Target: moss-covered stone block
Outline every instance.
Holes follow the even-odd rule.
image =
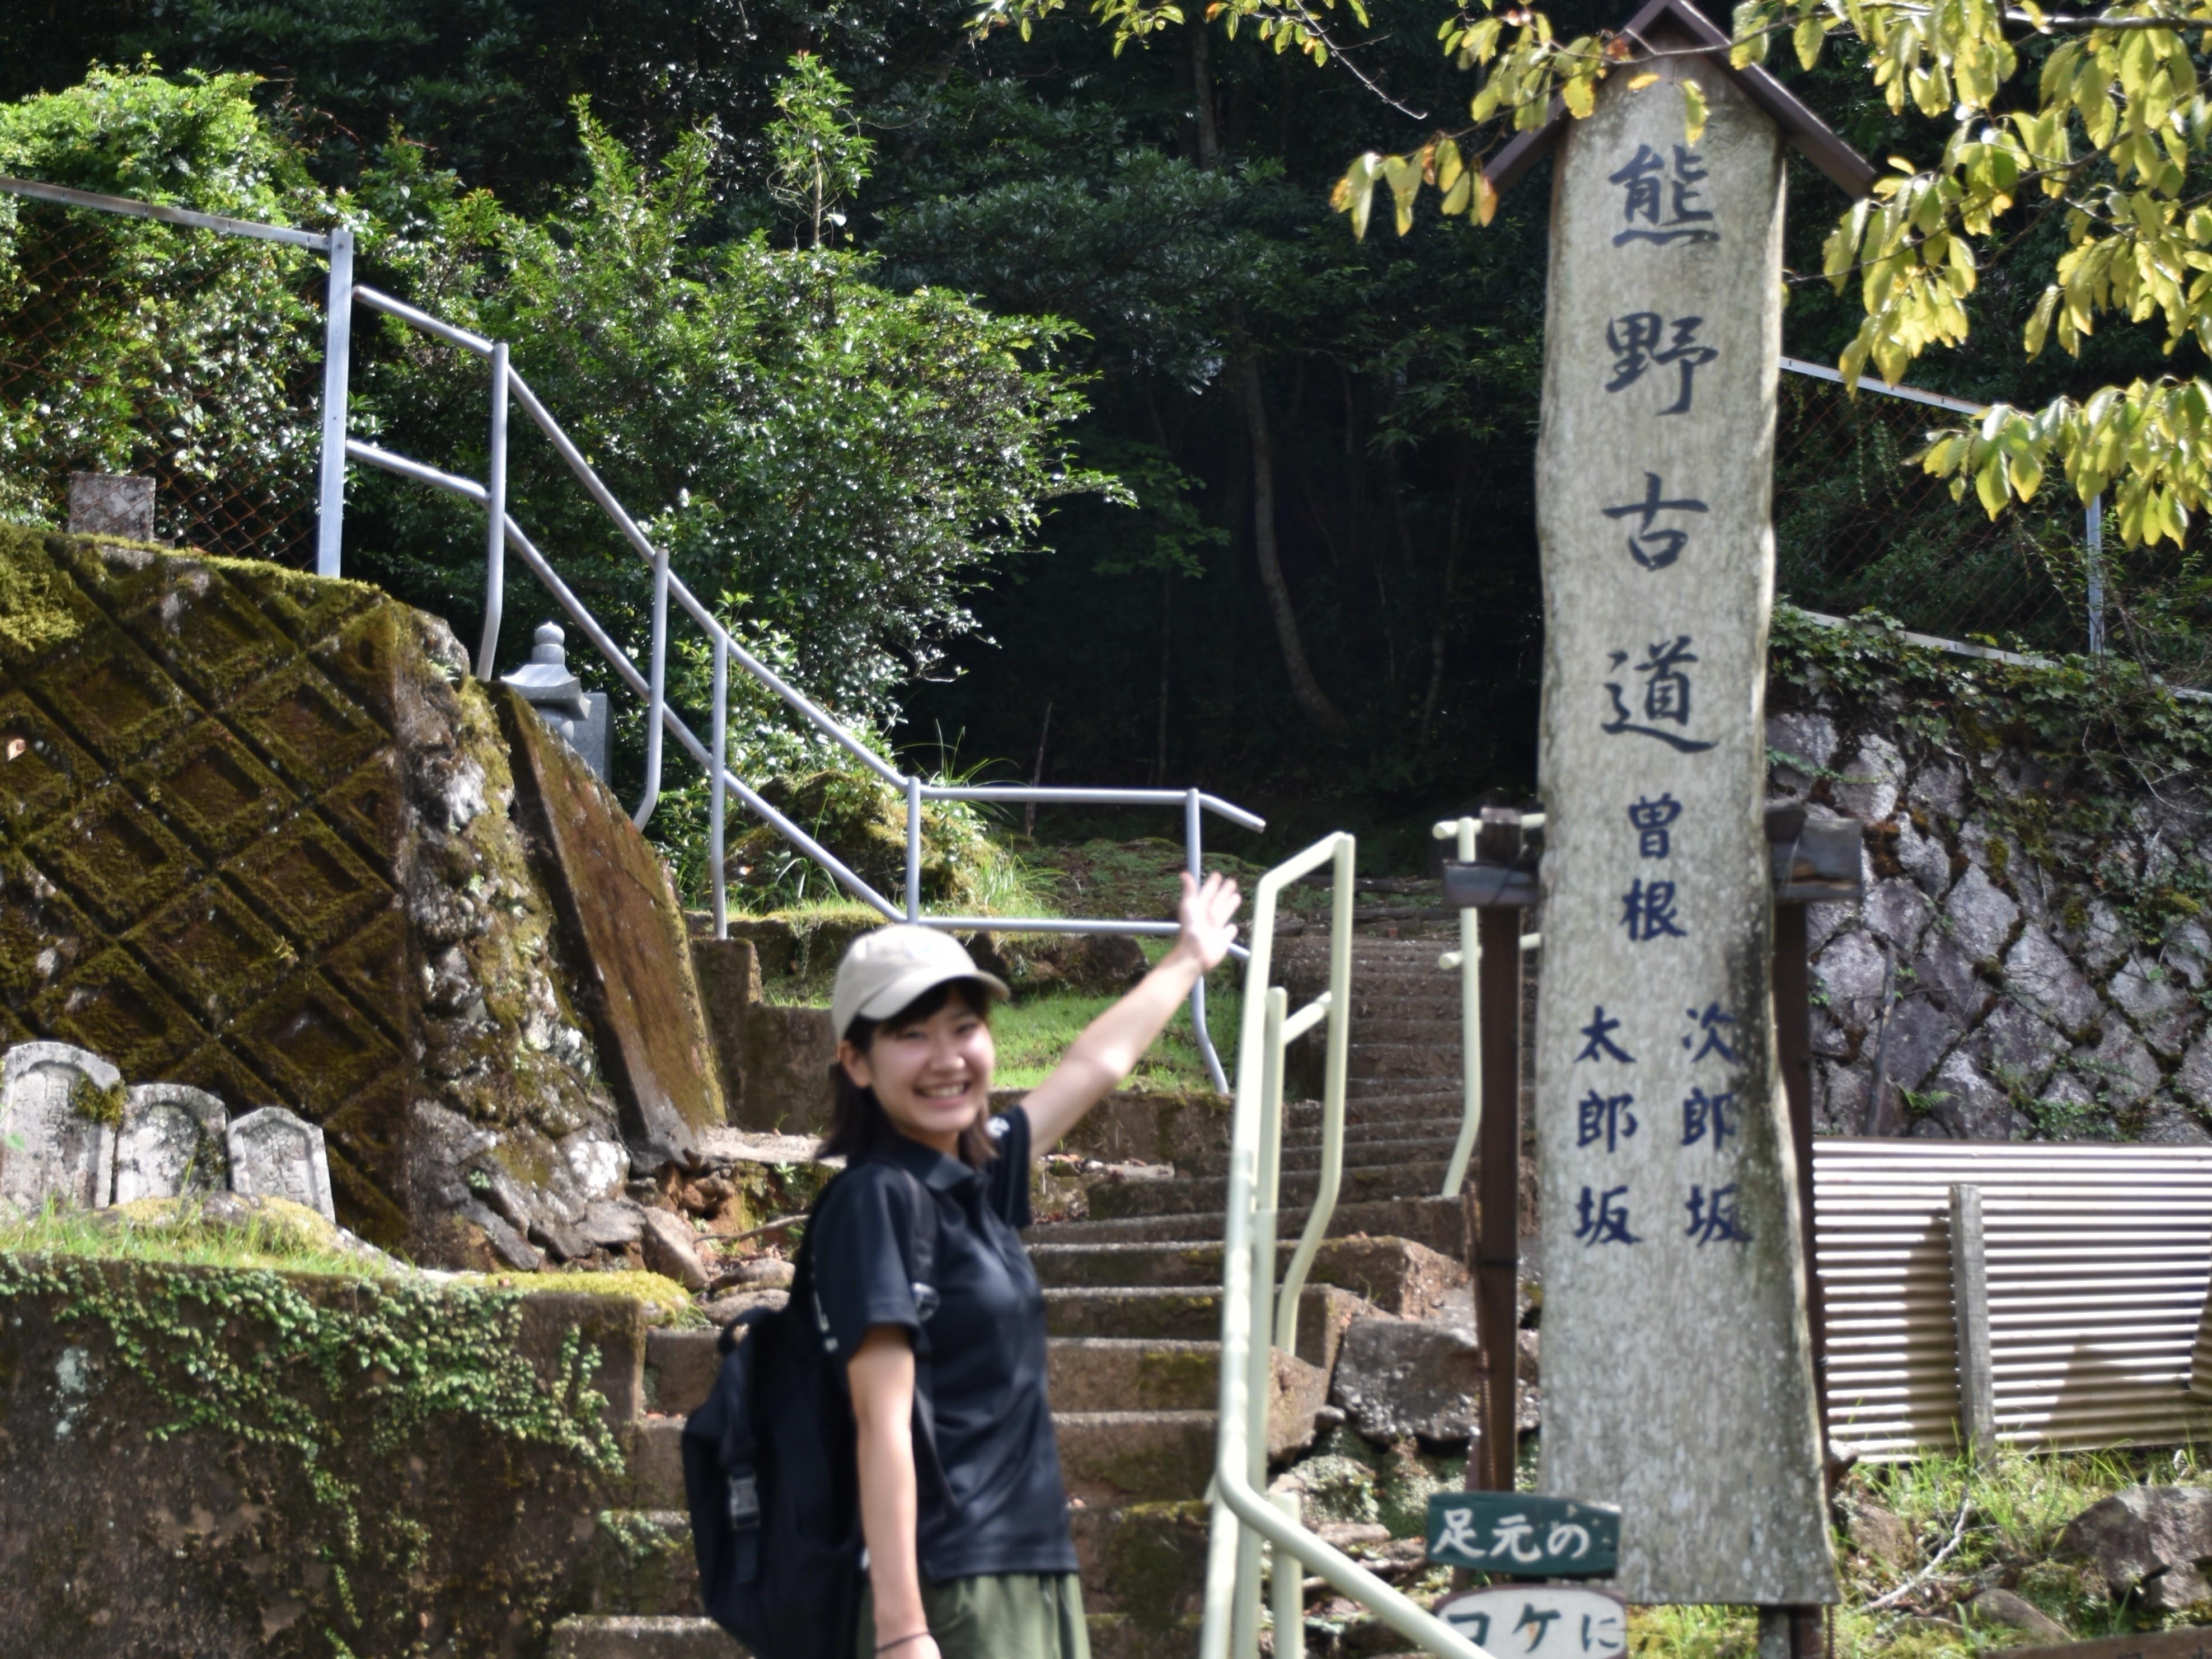
[[[641,1305],[619,1296],[532,1296],[498,1286],[434,1285],[426,1280],[188,1267],[55,1257],[0,1257],[0,1623],[9,1650],[99,1659],[149,1653],[264,1659],[427,1653],[535,1659],[559,1617],[587,1610],[599,1517],[621,1501],[620,1427],[636,1407],[644,1331]]]
[[[571,1219],[623,1174],[619,1123],[580,1003],[588,959],[562,938],[554,902],[512,812],[514,775],[495,714],[446,627],[359,583],[325,580],[259,563],[0,526],[0,1036],[67,1040],[104,1054],[135,1081],[186,1082],[217,1093],[234,1113],[280,1103],[324,1127],[341,1218],[376,1242],[450,1265],[492,1265],[483,1227],[462,1219],[468,1163],[492,1161],[524,1180],[512,1232]]]

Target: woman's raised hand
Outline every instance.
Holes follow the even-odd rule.
[[[1241,895],[1236,880],[1219,872],[1207,876],[1201,885],[1188,871],[1181,874],[1182,893],[1177,908],[1181,931],[1176,948],[1194,957],[1202,972],[1210,971],[1225,957],[1239,930],[1231,920],[1241,904]]]

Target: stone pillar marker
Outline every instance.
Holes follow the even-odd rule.
[[[241,1196],[286,1198],[319,1212],[325,1219],[336,1220],[323,1130],[283,1107],[269,1105],[229,1122],[226,1134],[232,1191]]]
[[[1632,1603],[1816,1604],[1838,1598],[1829,1540],[1791,1143],[1772,1030],[1769,855],[1764,834],[1764,683],[1773,565],[1770,497],[1780,325],[1784,137],[1860,194],[1873,174],[1763,72],[1729,70],[1724,36],[1674,0],[1654,0],[1623,32],[1641,58],[1606,79],[1587,119],[1555,119],[1500,152],[1491,176],[1505,185],[1546,147],[1555,147],[1545,372],[1537,479],[1547,636],[1540,772],[1547,822],[1535,1095],[1545,1292],[1543,1492],[1621,1508],[1618,1585]],[[1692,140],[1682,81],[1694,81],[1710,114]]]
[[[116,1145],[113,1201],[118,1205],[143,1199],[164,1199],[220,1192],[228,1188],[227,1113],[220,1098],[191,1086],[173,1083],[137,1085],[130,1089]]]

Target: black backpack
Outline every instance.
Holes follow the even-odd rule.
[[[851,1659],[864,1578],[854,1420],[842,1359],[828,1347],[828,1326],[813,1289],[811,1242],[817,1199],[798,1255],[790,1294],[783,1310],[749,1310],[724,1331],[720,1344],[724,1357],[709,1399],[688,1420],[681,1440],[684,1467],[704,1611],[761,1659]],[[951,1501],[936,1450],[926,1334],[917,1332],[914,1440],[920,1492]],[[913,1204],[914,1291],[924,1322],[933,1311],[938,1218],[933,1197],[921,1182],[902,1170]]]

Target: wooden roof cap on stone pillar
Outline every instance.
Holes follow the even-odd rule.
[[[1681,50],[1666,41],[1668,36],[1686,34],[1695,46],[1707,50],[1706,62],[1728,78],[1775,122],[1793,145],[1833,182],[1854,198],[1868,195],[1879,173],[1762,67],[1734,68],[1728,60],[1731,38],[1684,0],[1650,0],[1618,32],[1645,53]],[[1504,192],[1554,144],[1570,118],[1563,99],[1554,96],[1543,125],[1515,136],[1483,171],[1496,191]]]

